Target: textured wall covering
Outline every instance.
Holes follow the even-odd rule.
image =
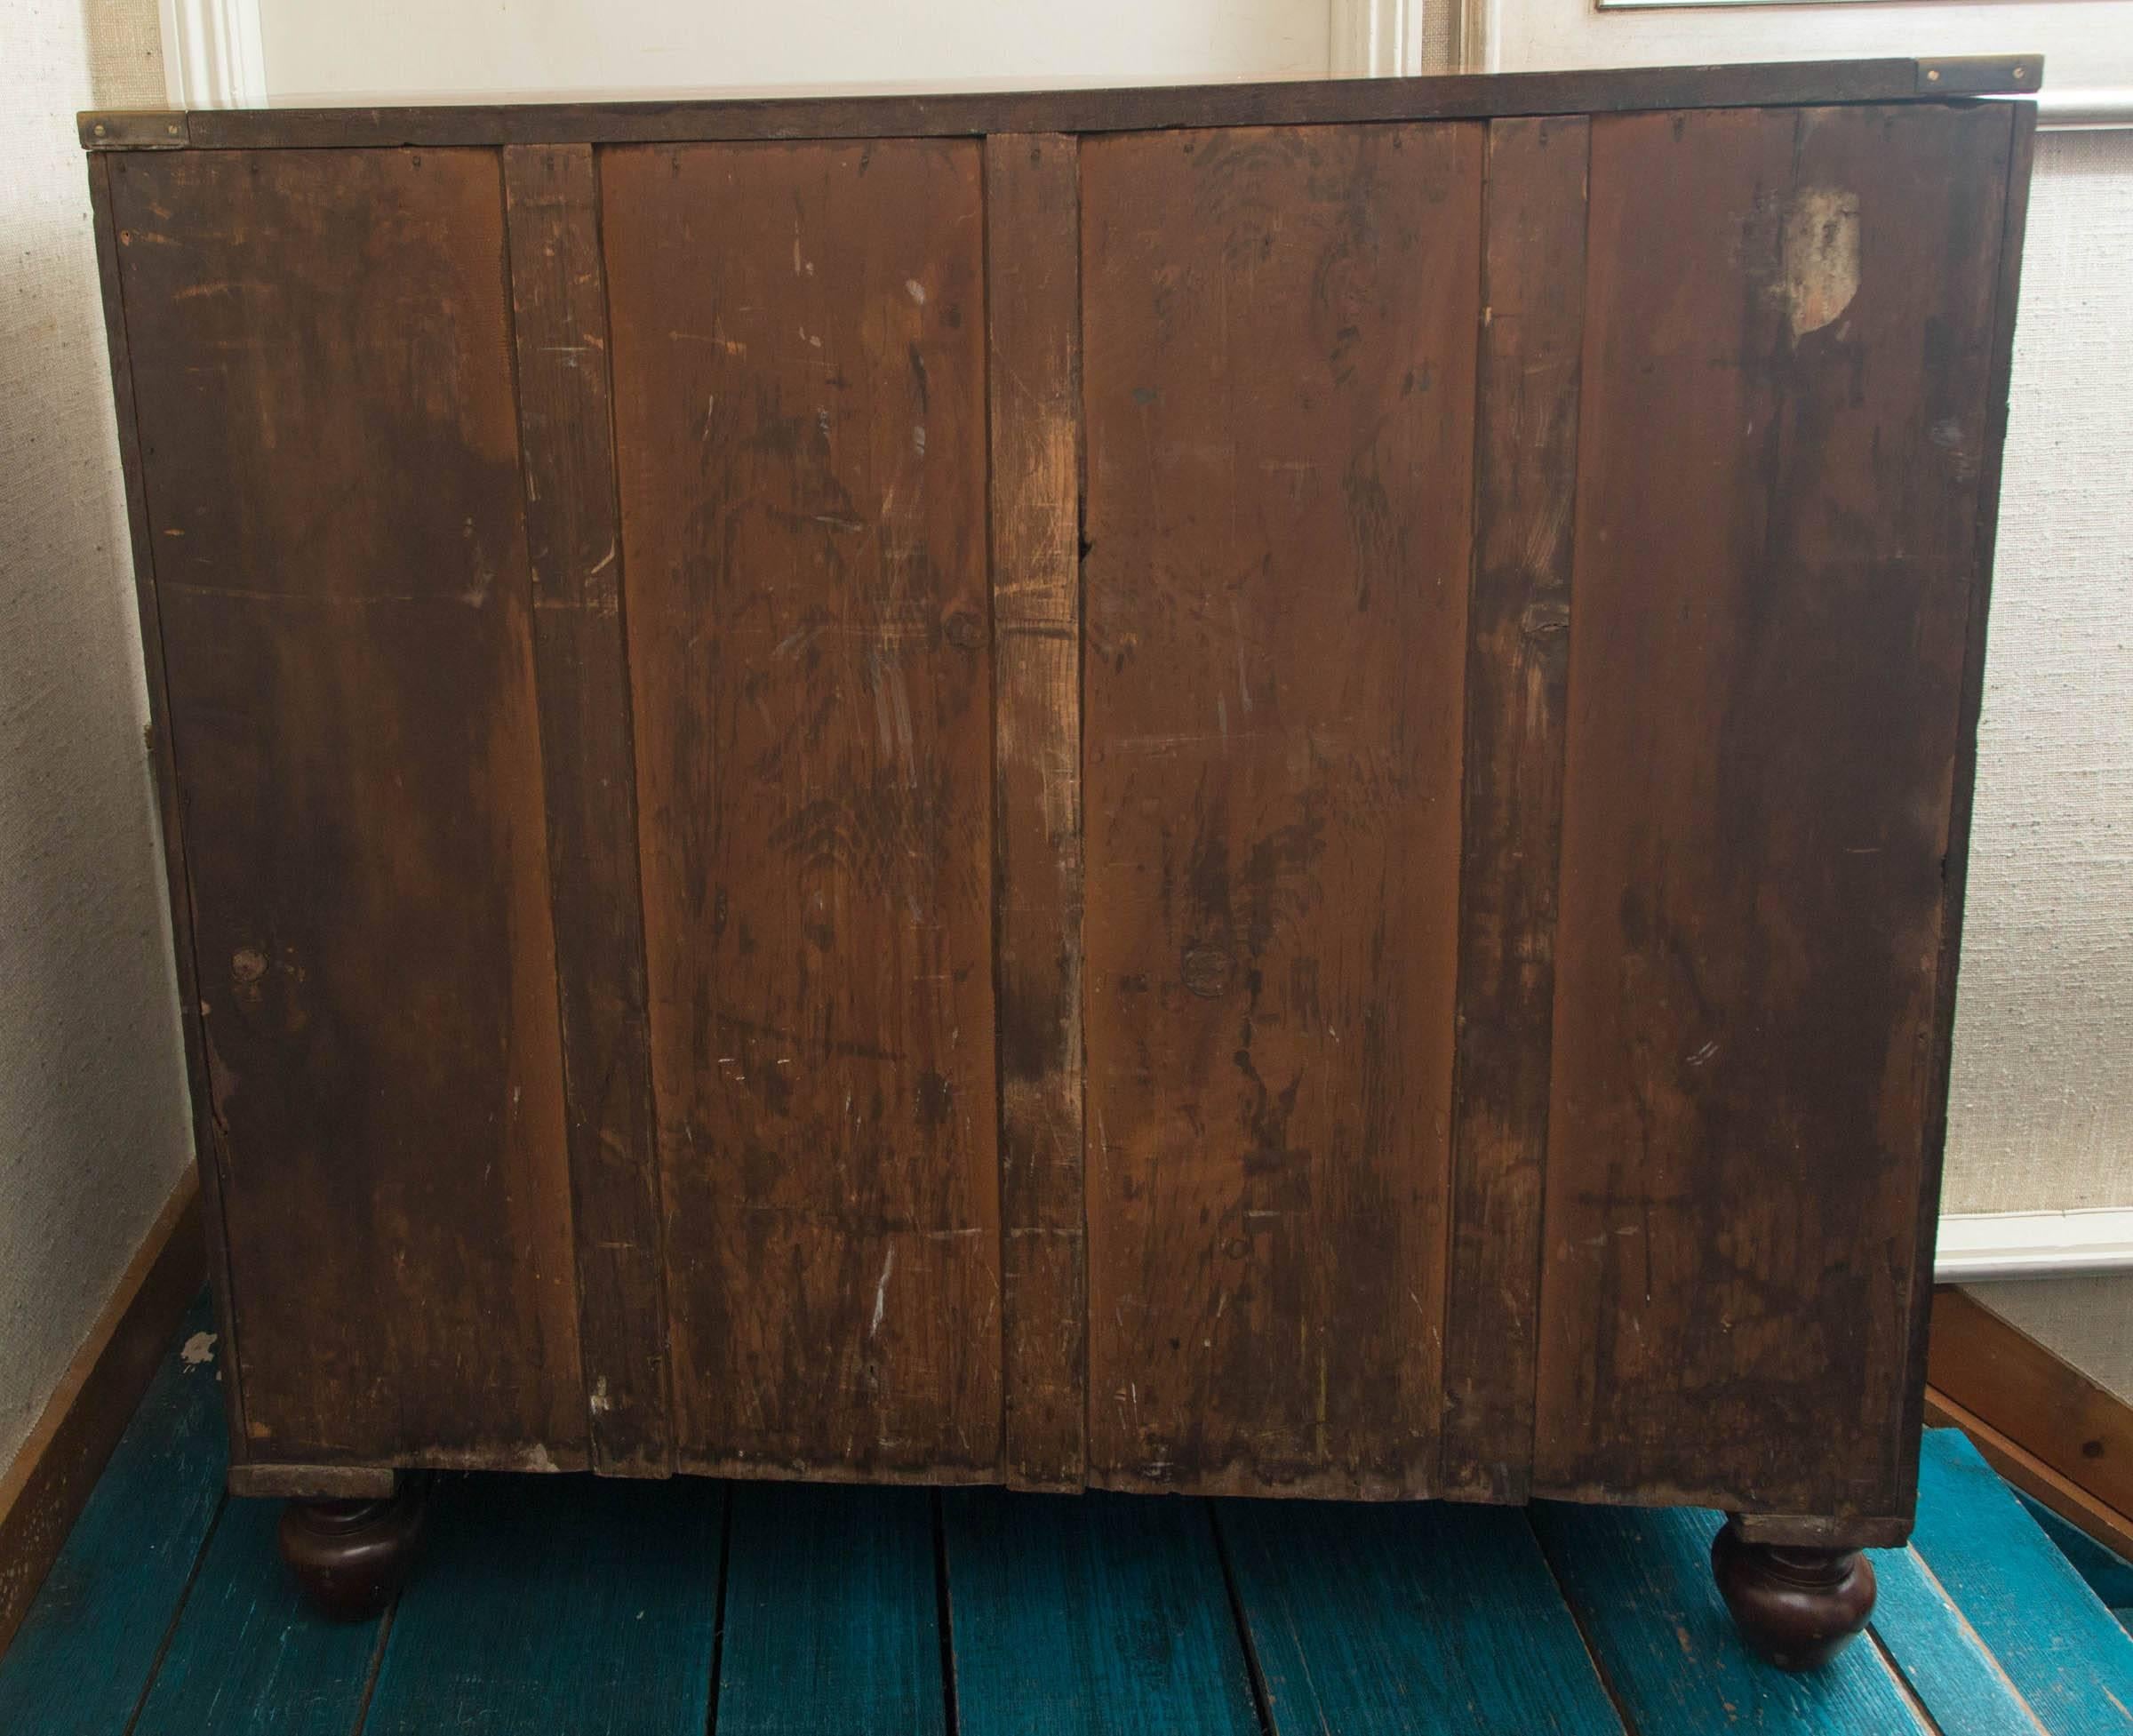
[[[1956,1035],[1955,1069],[1944,1209],[1953,1212],[2133,1205],[2133,131],[2042,134],[2033,191],[2001,518]]]
[[[1981,1304],[2053,1351],[2129,1404],[2133,1404],[2133,1280],[2113,1276],[2007,1283],[1971,1287],[1969,1293]]]
[[[72,114],[92,101],[159,106],[164,89],[152,0],[84,9],[81,0],[11,0],[0,8],[0,1464],[12,1457],[187,1163],[189,1152],[160,866],[142,730],[145,710],[85,181]]]

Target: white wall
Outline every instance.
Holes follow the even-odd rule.
[[[159,106],[164,90],[154,1],[80,0],[16,0],[0,8],[0,1466],[11,1459],[190,1158],[182,1065],[150,778],[142,733],[146,715],[92,236],[73,112],[93,104]]]
[[[766,6],[734,0],[259,0],[268,92],[276,103],[357,96],[579,95],[719,90],[955,88],[1322,76],[1328,68],[1329,9],[1325,0],[809,0],[798,6]]]

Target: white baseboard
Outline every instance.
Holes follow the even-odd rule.
[[[2074,1211],[1948,1215],[1939,1220],[1935,1279],[1942,1284],[1969,1284],[2025,1278],[2084,1276],[2133,1271],[2133,1209],[2103,1208]]]

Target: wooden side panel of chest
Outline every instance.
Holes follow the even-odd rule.
[[[256,1471],[454,1464],[1512,1500],[1533,1493],[1732,1505],[1780,1536],[1886,1540],[1907,1524],[2027,113],[1946,102],[1380,117],[1371,94],[1255,96],[1245,124],[1012,125],[931,137],[951,108],[823,109],[811,137],[742,110],[723,136],[550,134],[520,109],[482,147],[124,152],[95,164],[188,994],[235,1354],[234,1454]]]

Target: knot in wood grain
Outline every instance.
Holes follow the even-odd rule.
[[[1181,973],[1185,986],[1194,995],[1205,998],[1218,998],[1228,992],[1234,975],[1234,960],[1226,948],[1215,946],[1198,946],[1188,948],[1182,956]]]

